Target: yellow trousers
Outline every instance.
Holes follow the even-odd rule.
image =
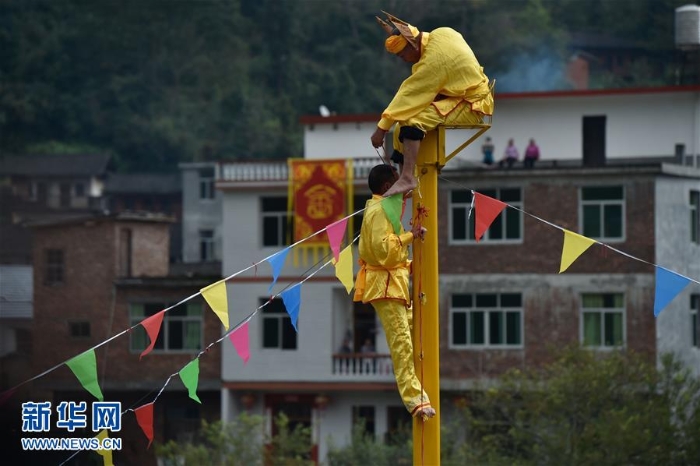
[[[400,395],[408,411],[413,415],[421,408],[431,405],[427,394],[423,391],[415,370],[413,356],[413,349],[410,326],[409,309],[399,300],[386,299],[373,301],[371,303],[380,318],[386,337],[387,343],[390,351],[397,384]]]
[[[424,132],[427,132],[434,129],[439,125],[461,125],[478,124],[483,123],[483,114],[476,112],[472,112],[469,102],[466,101],[461,103],[446,115],[442,115],[435,107],[434,105],[430,105],[413,117],[406,121],[398,122],[393,131],[393,148],[403,154],[403,144],[399,139],[400,127],[405,126],[409,126],[417,128]],[[489,108],[493,107],[493,99],[490,94],[484,98],[490,106]]]

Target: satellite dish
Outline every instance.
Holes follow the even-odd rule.
[[[320,105],[319,110],[320,115],[323,117],[328,117],[332,114],[331,113],[328,108],[324,105]]]

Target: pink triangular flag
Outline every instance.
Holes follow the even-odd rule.
[[[157,339],[162,323],[164,316],[165,310],[163,310],[145,319],[140,323],[146,331],[150,339],[150,343],[148,347],[140,354],[140,359],[147,354],[153,349]]]
[[[136,416],[137,422],[148,439],[149,440],[148,447],[149,449],[154,439],[153,416],[153,409],[154,403],[149,403],[133,410]]]
[[[248,322],[246,322],[228,336],[240,358],[244,361],[244,365],[247,364],[250,357],[249,342],[249,333]]]
[[[506,206],[506,204],[499,200],[484,195],[474,191],[475,227],[475,239],[478,242],[494,220]]]
[[[331,224],[326,227],[326,231],[330,247],[333,253],[334,258],[337,262],[339,258],[341,244],[345,235],[348,218],[345,218]]]

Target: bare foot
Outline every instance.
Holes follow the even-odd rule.
[[[417,182],[415,178],[411,175],[406,174],[406,176],[402,175],[384,194],[383,197],[389,197],[397,193],[405,193],[414,189],[417,187]]]
[[[429,419],[435,416],[437,414],[436,413],[435,409],[430,406],[426,406],[426,407],[420,409],[416,411],[416,417],[419,417],[418,416],[422,417],[424,421]]]

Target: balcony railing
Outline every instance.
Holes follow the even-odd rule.
[[[348,354],[334,354],[332,358],[332,374],[335,376],[347,376],[388,379],[393,378],[393,367],[390,355],[386,354],[366,353],[352,353]]]

